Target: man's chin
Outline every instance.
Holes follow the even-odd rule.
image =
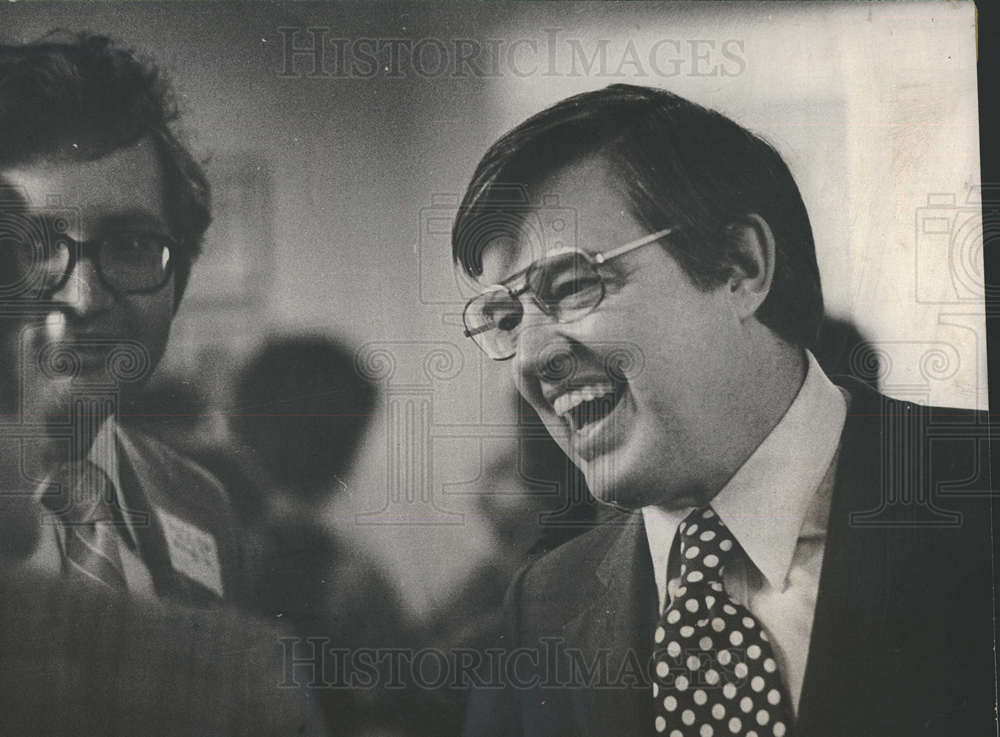
[[[627,478],[615,475],[598,474],[592,464],[584,467],[584,474],[591,494],[598,502],[623,511],[633,511],[656,501],[649,501],[649,495],[643,493],[641,487],[629,482]]]
[[[700,497],[696,489],[680,487],[675,483],[668,483],[671,475],[665,468],[661,473],[650,474],[649,470],[638,473],[628,473],[623,469],[592,463],[583,465],[582,469],[591,494],[597,501],[624,511],[634,511],[646,506],[654,505],[679,509],[698,505]]]
[[[628,446],[615,445],[587,461],[575,455],[573,459],[583,473],[592,496],[601,503],[624,511],[632,511],[651,503],[641,473],[634,462]]]
[[[694,493],[679,493],[675,495],[666,494],[662,488],[651,491],[644,491],[639,488],[624,485],[623,488],[614,488],[608,489],[599,486],[597,490],[591,489],[592,495],[598,502],[620,510],[628,512],[635,511],[647,506],[659,506],[669,509],[685,509],[699,506],[708,503]]]

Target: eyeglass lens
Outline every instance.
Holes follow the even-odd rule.
[[[561,322],[570,322],[580,318],[595,308],[603,298],[604,286],[594,264],[584,253],[575,251],[555,255],[537,261],[525,272],[525,292],[529,292],[540,310]],[[466,308],[465,319],[467,332],[487,354],[494,358],[508,358],[516,351],[517,329],[521,322],[524,310],[520,297],[514,296],[506,289],[496,289],[473,299]]]
[[[5,234],[0,240],[0,247],[3,251],[2,258],[10,266],[3,284],[17,289],[11,296],[21,297],[39,294],[50,290],[58,285],[71,261],[71,245],[63,238],[39,228],[32,228],[27,231],[22,227]]]
[[[528,288],[544,311],[562,321],[570,321],[582,315],[574,314],[580,310],[590,310],[598,303],[603,295],[602,281],[593,264],[582,252],[569,252],[541,260],[529,269],[527,276]]]
[[[99,242],[95,253],[92,247],[86,255],[96,259],[96,264],[103,279],[110,288],[123,292],[132,292],[154,290],[164,284],[169,277],[171,254],[168,239],[155,234],[137,234],[123,233],[106,237]],[[17,280],[28,288],[35,286],[42,292],[60,288],[67,278],[67,271],[74,262],[74,248],[85,249],[64,236],[9,239],[4,249],[11,251]]]
[[[143,291],[161,286],[169,275],[170,248],[163,239],[157,236],[137,234],[125,234],[103,240],[99,258],[102,275],[113,287],[122,291]]]

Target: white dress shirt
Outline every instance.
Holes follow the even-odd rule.
[[[728,595],[753,613],[768,633],[796,714],[805,672],[821,569],[840,437],[846,419],[847,395],[829,380],[812,354],[807,351],[808,371],[797,396],[778,424],[711,502],[712,507],[726,525],[747,555],[734,556],[725,569],[724,582]],[[676,551],[671,555],[677,526],[694,508],[677,510],[648,505],[642,511],[662,613],[669,594],[679,583],[680,562]]]
[[[118,427],[114,418],[108,418],[100,428],[88,453],[87,460],[99,467],[112,482],[120,509],[128,509],[122,494],[119,469],[119,447],[128,455],[132,445]],[[125,528],[118,528],[118,549],[128,589],[131,593],[150,598],[156,595],[151,573],[139,554],[138,540],[131,515],[125,514]],[[42,515],[42,528],[36,551],[28,562],[36,567],[53,571],[61,570],[65,536],[65,528],[55,515],[45,510]],[[49,484],[47,479],[36,492],[39,499]]]

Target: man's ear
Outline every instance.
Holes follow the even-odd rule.
[[[769,294],[774,276],[776,247],[773,233],[767,221],[756,213],[749,213],[739,221],[732,224],[726,229],[732,249],[737,256],[726,286],[731,294],[734,311],[742,321],[753,316]]]

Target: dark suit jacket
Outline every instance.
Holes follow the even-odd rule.
[[[842,438],[824,559],[796,733],[808,737],[839,737],[994,734],[993,699],[995,679],[992,614],[992,519],[986,418],[982,413],[925,407],[885,398],[860,384],[844,381],[853,396]],[[508,591],[505,628],[500,638],[507,659],[475,686],[466,717],[466,735],[522,735],[554,737],[653,734],[654,711],[648,668],[658,611],[652,566],[641,515],[633,513],[576,539],[522,570]]]
[[[165,601],[139,601],[125,594],[0,560],[0,734],[21,737],[135,737],[319,737],[327,733],[308,694],[296,686],[280,632],[229,610],[187,608]]]
[[[246,592],[245,557],[242,551],[242,536],[225,492],[217,480],[199,466],[157,440],[119,426],[118,445],[120,496],[137,540],[137,553],[148,570],[156,593],[160,597],[195,606],[212,606],[220,603],[242,601]],[[165,519],[193,534],[192,539],[203,544],[199,549],[202,560],[211,558],[205,551],[205,541],[211,540],[215,564],[210,567],[218,574],[218,581],[209,575],[199,575],[182,555],[172,559],[168,532],[163,524]],[[54,531],[44,524],[41,528],[41,541],[29,562],[32,567],[58,573],[62,566]],[[55,487],[47,493],[57,495],[53,504],[60,505],[64,500],[58,495],[70,493],[64,488]]]
[[[122,493],[130,510],[140,515],[147,523],[135,525],[140,554],[151,574],[157,593],[161,596],[192,605],[212,605],[223,601],[241,601],[245,594],[245,572],[239,527],[225,492],[217,480],[202,468],[157,440],[138,432],[120,430],[136,454],[119,453],[119,470]],[[171,561],[165,529],[157,510],[166,512],[214,538],[221,579],[222,594],[175,567]]]

